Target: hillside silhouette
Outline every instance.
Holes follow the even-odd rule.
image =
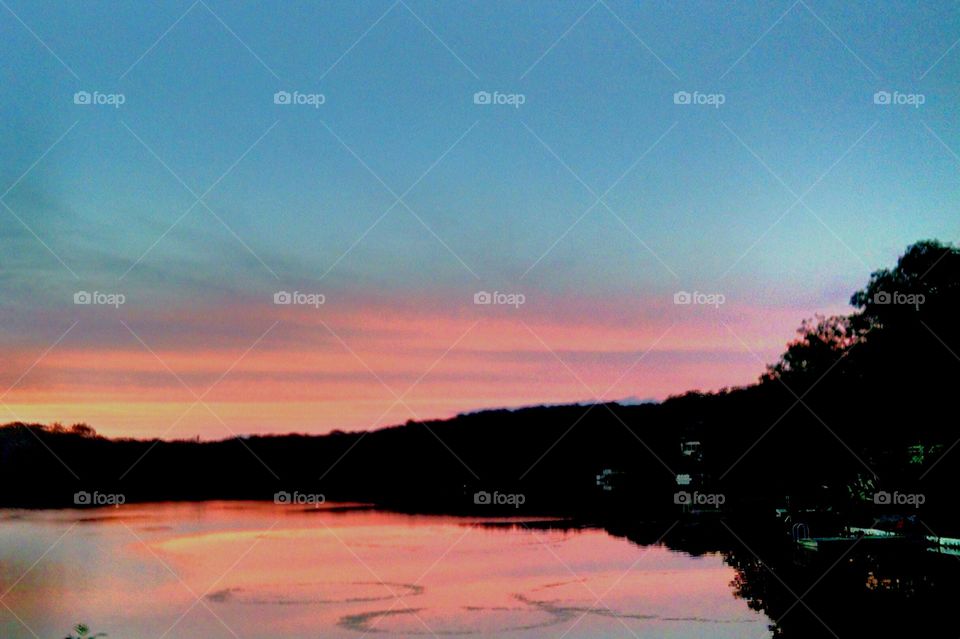
[[[855,311],[845,316],[818,316],[803,322],[795,339],[754,385],[708,393],[693,391],[658,403],[636,405],[600,404],[484,411],[445,420],[414,422],[370,432],[245,437],[214,442],[105,439],[83,424],[71,427],[15,423],[0,428],[0,502],[6,506],[72,505],[75,491],[122,493],[127,501],[223,499],[271,499],[277,491],[320,493],[328,500],[369,502],[388,507],[445,512],[496,511],[498,506],[473,503],[476,491],[524,494],[523,512],[586,512],[607,509],[638,514],[674,511],[678,477],[692,461],[680,448],[684,441],[698,441],[696,474],[711,491],[725,494],[724,509],[733,512],[769,512],[787,502],[852,512],[877,509],[872,496],[877,491],[924,494],[925,521],[954,525],[958,471],[956,393],[960,364],[960,249],[935,241],[921,241],[909,247],[893,267],[879,270],[850,298]],[[615,490],[600,490],[596,475],[609,468],[616,480]]]

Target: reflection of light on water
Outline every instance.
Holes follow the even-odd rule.
[[[572,628],[567,637],[626,636],[626,629],[684,639],[709,635],[713,639],[767,636],[766,619],[729,594],[733,571],[716,556],[692,557],[657,546],[642,548],[598,530],[529,529],[523,526],[488,526],[478,520],[447,517],[412,516],[372,511],[303,513],[257,504],[157,504],[131,507],[126,525],[106,519],[89,522],[64,539],[35,574],[57,575],[64,566],[84,566],[84,581],[56,579],[58,596],[49,598],[41,585],[26,581],[7,598],[42,637],[52,636],[79,611],[114,637],[160,636],[194,601],[191,591],[204,600],[166,636],[194,639],[222,636],[223,627],[211,611],[247,639],[359,638],[364,632],[384,636],[493,636],[509,632],[518,639],[560,635]],[[0,545],[0,564],[13,549],[36,537],[42,550],[70,524],[62,514],[29,513],[9,525]],[[20,639],[6,627],[0,617],[0,637]]]

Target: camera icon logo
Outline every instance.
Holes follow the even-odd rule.
[[[874,94],[873,99],[874,104],[881,105],[887,105],[891,104],[892,97],[890,92],[884,91],[879,91]]]
[[[74,494],[74,501],[75,505],[90,505],[92,502],[92,498],[90,493],[85,491],[81,491]]]
[[[474,304],[479,305],[488,305],[492,303],[492,297],[491,293],[484,291],[480,291],[474,294]]]
[[[686,91],[678,91],[673,94],[673,100],[674,104],[683,105],[691,104],[691,99],[692,97],[690,93]]]
[[[692,297],[690,293],[686,291],[678,291],[673,295],[674,304],[681,305],[688,305],[692,303]]]
[[[74,303],[78,305],[88,305],[92,303],[92,296],[89,292],[85,291],[77,291],[73,296]]]
[[[274,494],[274,503],[280,505],[284,505],[292,503],[292,497],[290,493],[285,491],[281,491]]]
[[[881,291],[876,293],[873,300],[875,304],[882,305],[886,305],[891,303],[892,299],[891,294],[885,291]]]
[[[880,491],[874,494],[874,503],[878,505],[887,505],[891,504],[892,498],[890,493],[886,491]]]
[[[673,499],[675,504],[680,505],[688,505],[692,503],[692,497],[690,493],[686,491],[680,491],[675,493]]]
[[[292,103],[292,97],[290,93],[286,91],[279,91],[275,93],[273,98],[274,104],[283,105],[287,105]]]
[[[292,303],[292,296],[289,292],[285,291],[279,291],[274,294],[274,304],[281,305],[288,305]]]
[[[492,499],[490,493],[486,491],[479,491],[474,494],[474,503],[480,505],[487,505],[491,504]]]
[[[487,105],[492,103],[492,97],[490,92],[484,91],[479,91],[473,94],[473,100],[474,104],[481,105]]]
[[[74,104],[81,105],[87,105],[91,104],[92,97],[90,93],[86,91],[79,91],[74,93],[73,100]]]

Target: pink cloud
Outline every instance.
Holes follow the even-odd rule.
[[[803,317],[813,314],[806,309],[761,307],[729,302],[718,308],[676,307],[670,298],[601,304],[589,300],[531,299],[519,309],[475,306],[467,294],[459,305],[420,297],[397,304],[365,299],[330,301],[318,309],[255,303],[230,307],[166,309],[162,321],[132,312],[124,320],[157,355],[147,350],[118,320],[81,323],[22,378],[4,398],[20,419],[85,420],[116,434],[162,435],[175,416],[213,385],[205,400],[229,417],[234,432],[325,431],[380,426],[414,417],[443,417],[480,408],[632,397],[662,397],[692,389],[713,389],[752,382],[779,353]],[[44,350],[35,345],[10,349],[4,385],[11,385]],[[231,434],[207,412],[182,418],[183,435],[224,436]],[[243,355],[278,319],[279,323]],[[411,388],[401,404],[395,400]]]

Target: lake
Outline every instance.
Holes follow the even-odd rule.
[[[210,502],[127,505],[88,510],[0,510],[0,637],[62,639],[73,625],[82,621],[116,639],[197,639],[358,638],[365,636],[589,637],[770,638],[770,619],[733,594],[734,570],[718,552],[695,556],[656,544],[642,546],[599,529],[566,529],[520,519],[485,519],[401,514],[329,504],[314,508],[247,502]]]

